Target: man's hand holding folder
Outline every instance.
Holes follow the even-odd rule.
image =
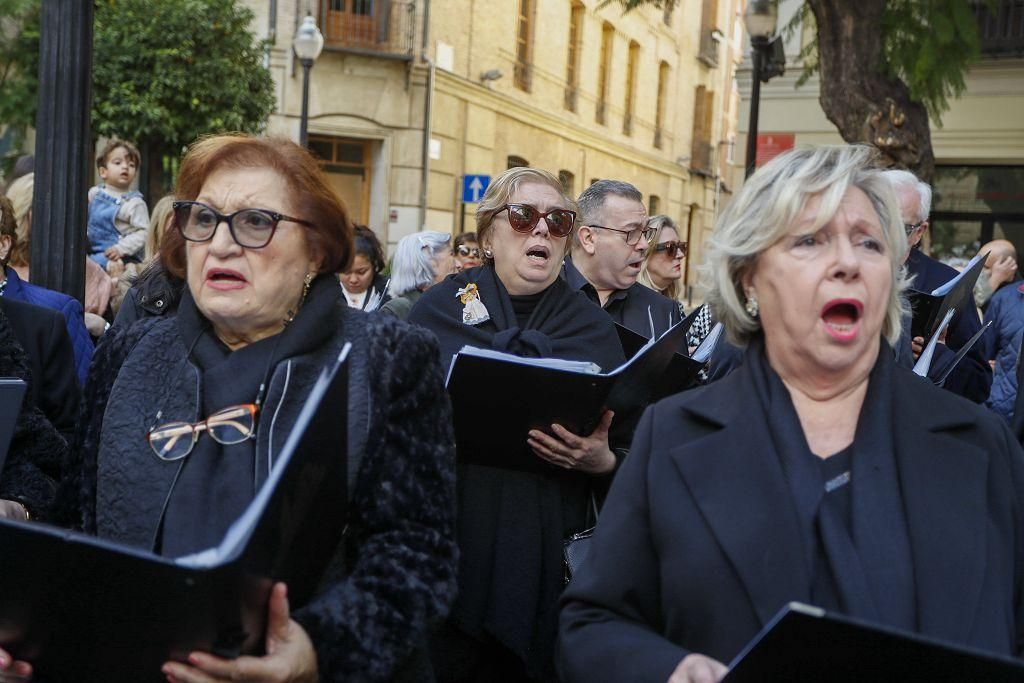
[[[528,444],[539,457],[557,466],[590,474],[605,474],[615,469],[616,459],[608,444],[608,435],[614,415],[612,410],[605,410],[598,424],[589,436],[583,437],[575,434],[558,424],[551,424],[553,436],[536,429],[529,432]]]

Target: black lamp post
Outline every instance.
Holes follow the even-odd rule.
[[[752,52],[752,78],[750,111],[747,142],[745,178],[749,178],[756,168],[756,157],[760,88],[761,80],[768,81],[764,71],[768,53],[777,26],[777,5],[775,0],[749,0],[744,15],[744,22],[751,38]]]
[[[307,15],[303,20],[297,31],[293,40],[293,49],[303,69],[303,83],[302,106],[300,124],[300,143],[303,147],[307,147],[308,137],[309,72],[322,50],[324,42],[323,36],[318,28],[312,15]]]

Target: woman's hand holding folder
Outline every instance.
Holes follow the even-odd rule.
[[[610,472],[615,468],[615,457],[608,444],[608,435],[614,412],[606,409],[592,433],[585,437],[574,434],[560,425],[556,424],[551,425],[554,436],[546,434],[538,429],[529,431],[528,444],[537,456],[555,465],[568,469],[578,470],[588,474],[602,474]]]
[[[278,582],[273,588],[269,602],[266,641],[266,655],[262,657],[243,656],[233,660],[225,659],[206,653],[194,652],[189,655],[188,659],[191,666],[175,662],[167,662],[162,670],[170,683],[214,683],[220,681],[246,681],[256,683],[315,683],[318,679],[316,655],[309,637],[299,624],[291,620],[286,585]]]

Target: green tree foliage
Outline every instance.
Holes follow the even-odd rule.
[[[248,31],[253,12],[231,0],[96,0],[93,61],[93,103],[92,122],[94,134],[123,137],[154,149],[179,150],[200,135],[228,131],[261,132],[274,105],[273,82],[268,70],[264,68],[262,47]],[[38,0],[0,0],[0,124],[22,128],[35,123],[39,41]]]
[[[25,129],[34,124],[36,110],[39,30],[38,0],[0,0],[0,123],[10,126],[23,135]]]
[[[162,148],[180,148],[201,135],[229,131],[260,132],[274,106],[273,82],[269,73],[262,65],[263,52],[248,29],[253,16],[250,9],[238,6],[234,0],[99,0],[96,4],[93,67],[93,129],[98,134],[151,142]]]

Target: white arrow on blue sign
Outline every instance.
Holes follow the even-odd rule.
[[[475,203],[479,202],[485,192],[491,181],[491,176],[487,175],[465,175],[463,178],[462,193],[462,202],[467,203]]]

